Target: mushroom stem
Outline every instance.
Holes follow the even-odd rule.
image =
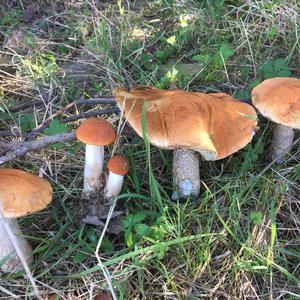
[[[173,151],[173,182],[177,191],[173,191],[172,199],[174,200],[178,198],[185,199],[190,198],[194,199],[198,197],[200,192],[200,184],[199,161],[199,157],[198,153],[192,150],[178,149]]]
[[[1,263],[3,259],[3,264],[1,264],[1,269],[4,272],[18,272],[24,269],[20,259],[15,250],[15,248],[9,237],[5,228],[5,225],[9,227],[10,230],[13,234],[15,241],[20,249],[26,261],[27,265],[30,265],[33,261],[33,256],[31,247],[27,241],[21,236],[22,234],[20,227],[19,227],[17,219],[0,218],[0,259]]]
[[[100,186],[101,180],[101,176],[103,168],[104,156],[104,147],[102,146],[86,145],[86,146],[85,156],[84,179],[84,192],[89,193],[97,192]]]
[[[114,173],[110,171],[108,177],[105,189],[105,198],[109,198],[113,197],[118,196],[121,191],[123,183],[124,177],[124,175],[119,175]]]
[[[291,150],[293,142],[294,136],[294,132],[292,128],[284,125],[276,124],[276,125],[273,132],[273,137],[271,145],[271,151],[270,156],[272,160],[274,160],[278,163],[282,163],[284,159],[284,154],[289,152]]]

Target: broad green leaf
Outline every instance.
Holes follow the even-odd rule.
[[[66,133],[68,130],[67,126],[61,123],[57,120],[55,119],[50,122],[48,128],[45,128],[42,133],[48,136],[49,136],[61,133]]]
[[[136,224],[135,223],[134,228],[135,230],[138,235],[143,236],[147,234],[149,232],[150,228],[148,225],[140,223]]]
[[[24,132],[29,131],[36,127],[36,125],[34,120],[34,116],[33,114],[29,114],[27,115],[21,116],[19,120],[21,131]]]
[[[133,221],[134,223],[138,223],[142,221],[146,218],[146,214],[141,212],[138,213],[133,215]]]
[[[261,80],[277,77],[287,77],[291,76],[291,73],[284,59],[280,58],[272,60],[270,60],[262,65],[259,70],[259,75]]]
[[[222,66],[223,64],[223,60],[225,61],[227,60],[234,55],[234,50],[230,47],[228,43],[222,43],[219,49],[218,48],[218,53],[214,56],[213,60],[216,65],[218,66]]]
[[[262,212],[258,211],[259,212],[254,212],[254,211],[250,213],[250,220],[254,222],[255,224],[260,225],[263,223],[263,216]]]
[[[80,252],[78,252],[73,258],[73,263],[78,264],[82,262],[87,259],[88,255],[88,254]]]
[[[114,250],[114,246],[112,242],[106,237],[104,237],[102,241],[100,249],[105,252],[112,252]]]
[[[192,59],[197,62],[200,63],[204,64],[208,63],[210,59],[210,55],[208,54],[200,54],[193,56]]]
[[[225,60],[228,58],[232,57],[234,54],[234,50],[230,47],[228,43],[223,43],[221,46],[219,51],[222,55]]]
[[[98,239],[96,232],[92,229],[91,229],[87,231],[87,236],[90,242],[96,243]]]

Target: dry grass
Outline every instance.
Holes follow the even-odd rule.
[[[179,87],[195,91],[225,91],[249,102],[249,92],[255,79],[263,77],[261,66],[268,61],[283,57],[292,76],[299,77],[300,54],[299,33],[299,4],[295,1],[228,1],[223,5],[218,1],[37,1],[39,9],[28,23],[22,22],[22,15],[30,1],[20,0],[0,3],[0,129],[15,133],[1,138],[1,143],[20,140],[18,132],[30,131],[48,117],[75,99],[110,95],[114,86],[149,84],[165,87],[168,83],[166,68],[182,68],[176,78]],[[128,155],[133,166],[116,209],[124,211],[124,216],[145,213],[143,223],[151,229],[144,237],[133,232],[133,246],[129,247],[123,232],[118,235],[107,234],[101,252],[101,259],[109,270],[118,299],[299,299],[300,269],[300,204],[299,199],[300,153],[299,144],[295,146],[283,165],[268,164],[263,154],[248,147],[236,155],[215,163],[203,162],[201,166],[202,194],[198,202],[184,204],[172,203],[169,198],[171,190],[171,153],[151,147],[150,153],[142,140],[128,131],[120,136],[116,151]],[[38,286],[43,295],[58,294],[57,299],[90,299],[101,290],[109,290],[94,254],[101,229],[81,224],[87,205],[81,200],[84,152],[82,145],[75,141],[28,154],[4,166],[24,169],[36,174],[42,172],[51,182],[55,191],[52,205],[40,213],[20,220],[23,229],[34,248],[36,260],[32,270]],[[0,299],[33,299],[32,290],[24,274],[2,274],[0,281]],[[273,126],[261,118],[260,129],[253,142],[253,146],[262,145],[267,152]],[[214,58],[225,41],[235,53],[219,65]],[[64,117],[111,106],[107,105],[97,105],[90,107],[76,106],[64,113]],[[119,122],[119,114],[105,115],[117,129]],[[41,104],[14,111],[15,107],[31,101]],[[180,16],[188,16],[186,28],[180,27]],[[66,125],[68,130],[76,129],[81,120]],[[167,43],[167,39],[173,35],[177,37],[174,47]],[[152,174],[148,167],[147,157],[151,157]],[[197,55],[202,55],[202,62],[192,59]],[[105,151],[108,158],[112,148]],[[191,66],[197,73],[190,74]],[[273,77],[281,70],[274,70]]]

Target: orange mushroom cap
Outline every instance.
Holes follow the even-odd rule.
[[[109,170],[113,173],[120,175],[124,175],[128,173],[129,171],[129,163],[128,159],[124,156],[120,155],[117,155],[113,157],[108,161],[108,165],[107,166]]]
[[[114,130],[111,124],[107,121],[103,119],[94,118],[90,118],[85,121],[78,127],[76,131],[76,135],[77,139],[86,144],[98,146],[103,146],[108,145],[114,142],[115,140],[116,135]]]
[[[274,78],[265,80],[254,88],[252,91],[252,101],[254,106],[259,110],[262,115],[270,120],[279,124],[291,127],[296,129],[300,129],[300,80],[295,78],[277,77],[279,78]]]
[[[45,208],[52,200],[52,188],[49,182],[39,177],[17,169],[8,169],[0,169],[0,202],[2,206],[2,212],[5,218],[15,218],[39,211]]]
[[[254,108],[250,105],[243,103],[224,93],[207,94],[177,90],[162,90],[149,86],[143,86],[131,90],[116,88],[114,92],[118,106],[124,113],[126,118],[138,135],[143,136],[142,125],[142,107],[145,102],[145,117],[149,142],[156,146],[167,149],[190,149],[199,152],[205,160],[215,160],[223,158],[237,151],[247,145],[252,139],[254,131],[257,127],[257,116]]]

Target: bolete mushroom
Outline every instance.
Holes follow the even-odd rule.
[[[265,80],[254,88],[252,91],[252,100],[253,104],[263,116],[276,123],[273,133],[269,157],[279,163],[283,162],[284,154],[290,151],[293,143],[294,135],[293,129],[300,129],[300,80],[295,78],[289,78],[279,77]]]
[[[28,265],[32,264],[33,258],[32,250],[27,240],[22,237],[22,233],[18,224],[17,218],[42,210],[52,201],[52,188],[49,182],[41,178],[20,170],[14,169],[0,169],[0,197],[1,213],[4,218],[0,218],[0,261],[2,262],[1,269],[4,272],[16,272],[22,270],[22,265],[20,259],[16,253],[13,245],[5,228],[8,226],[10,231],[14,234],[14,238],[24,257]]]
[[[94,118],[90,118],[81,124],[76,131],[76,135],[77,139],[86,144],[85,153],[84,180],[84,192],[89,193],[95,192],[99,189],[101,181],[101,176],[103,168],[104,158],[104,146],[113,143],[115,140],[116,135],[114,130],[111,124],[107,121],[103,119]]]
[[[129,171],[129,163],[128,159],[124,156],[120,155],[117,155],[109,159],[107,166],[109,170],[109,173],[105,189],[105,198],[111,198],[119,195],[120,192],[122,188],[124,177]]]
[[[126,118],[138,135],[142,136],[142,108],[145,104],[145,115],[149,142],[156,146],[166,149],[173,149],[173,181],[178,190],[178,198],[198,198],[200,190],[199,159],[198,152],[204,160],[217,160],[226,157],[244,147],[252,140],[257,124],[257,118],[256,113],[252,106],[238,101],[228,95],[221,93],[207,94],[177,90],[161,90],[148,86],[128,90],[117,87],[114,92],[118,106],[124,113]]]

